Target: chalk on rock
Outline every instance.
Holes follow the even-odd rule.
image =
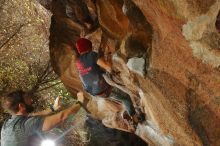
[[[143,58],[133,57],[135,58],[130,58],[127,63],[128,68],[132,71],[142,76],[146,75],[145,74],[145,59]]]

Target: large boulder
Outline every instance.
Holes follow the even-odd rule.
[[[87,29],[86,36],[92,40],[96,51],[100,50],[106,57],[106,59],[112,59],[113,65],[113,69],[119,72],[110,84],[119,88],[130,94],[134,105],[141,107],[146,114],[146,122],[138,126],[135,133],[151,145],[162,145],[200,146],[204,145],[217,146],[220,144],[220,77],[220,46],[219,19],[220,1],[216,0],[190,0],[182,1],[158,0],[79,0],[83,4],[76,6],[76,10],[81,11],[86,9],[85,14],[89,20],[85,19],[73,19],[67,13],[71,3],[76,0],[66,0],[70,3],[62,3],[62,0],[57,0],[52,3],[53,13],[50,32],[50,49],[51,59],[55,72],[59,74],[61,79],[69,91],[73,94],[78,90],[83,90],[75,66],[75,60],[76,56],[74,43],[84,28]],[[98,119],[102,120],[104,125],[129,132],[132,132],[130,125],[120,117],[120,112],[124,110],[120,104],[114,101],[101,99],[87,95],[89,102],[87,106],[92,115]],[[128,62],[136,57],[141,58],[141,74],[133,69]],[[77,11],[70,11],[75,14]]]

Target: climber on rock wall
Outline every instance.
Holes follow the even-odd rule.
[[[82,82],[85,90],[90,94],[97,97],[106,98],[112,97],[120,101],[125,105],[126,110],[127,111],[122,114],[124,118],[128,116],[131,122],[132,120],[132,124],[136,125],[140,122],[144,121],[144,117],[142,113],[136,112],[131,100],[130,96],[119,89],[115,87],[110,86],[105,80],[102,74],[106,71],[110,73],[112,72],[111,65],[107,62],[105,61],[103,57],[99,56],[96,52],[92,51],[92,43],[90,40],[83,38],[79,38],[76,42],[76,46],[78,54],[78,56],[76,60],[76,66],[79,72],[79,75]]]

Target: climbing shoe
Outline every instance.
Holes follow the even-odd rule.
[[[138,122],[135,122],[133,118],[133,117],[130,116],[127,112],[128,111],[124,111],[121,115],[124,120],[126,120],[129,125],[131,131],[134,132],[135,132],[138,124]]]
[[[132,119],[127,112],[128,111],[126,111],[122,112],[122,115],[121,115],[123,119],[127,120],[128,121],[132,121]]]
[[[141,109],[136,107],[135,109],[136,113],[137,114],[135,114],[137,118],[139,123],[142,123],[146,120],[145,115],[141,110]]]

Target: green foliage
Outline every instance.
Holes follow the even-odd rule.
[[[49,31],[48,33],[50,14],[41,8],[36,9],[36,7],[40,7],[40,5],[34,1],[30,0],[11,0],[9,1],[1,1],[0,4],[1,7],[0,12],[0,23],[1,21],[0,30],[0,93],[8,92],[8,91],[16,89],[31,90],[31,89],[37,81],[39,75],[43,70],[47,64],[49,60],[49,54],[48,43]]]
[[[0,67],[0,92],[5,92],[9,90],[9,88],[12,89],[17,89],[30,90],[32,86],[35,82],[36,80],[36,76],[32,74],[29,74],[29,70],[28,65],[27,63],[21,60],[15,60],[13,61],[5,62],[1,62]]]

